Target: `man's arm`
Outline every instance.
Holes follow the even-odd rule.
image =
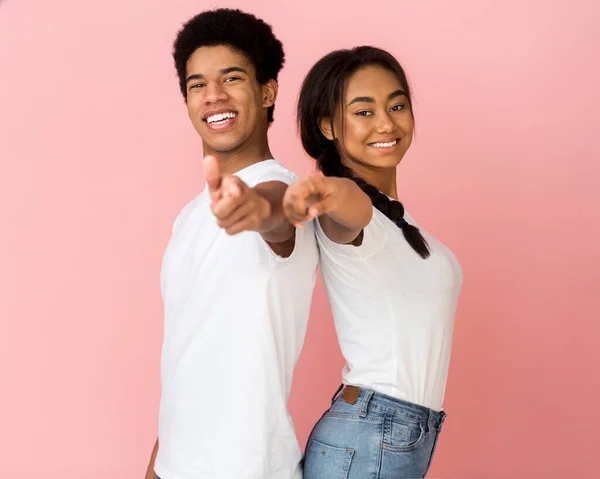
[[[283,199],[288,185],[279,181],[270,181],[256,185],[253,189],[257,194],[269,203],[269,214],[263,220],[257,231],[259,232],[266,242],[270,244],[291,243],[292,249],[293,250],[295,235],[294,236],[295,228],[287,219],[284,213],[283,206]]]
[[[146,472],[145,479],[156,479],[156,474],[154,471],[154,467],[157,454],[158,450],[158,439],[157,439],[153,449],[151,455],[150,461]]]
[[[293,252],[295,241],[294,227],[287,220],[283,212],[282,202],[288,184],[278,181],[268,181],[251,188],[238,177],[231,175],[220,175],[218,162],[213,157],[207,156],[204,161],[205,177],[211,199],[211,209],[217,220],[218,226],[226,230],[227,234],[234,235],[244,231],[254,231],[259,233],[275,253],[286,258]]]

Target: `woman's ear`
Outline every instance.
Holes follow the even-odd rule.
[[[319,121],[319,127],[321,132],[328,140],[333,141],[334,139],[332,124],[330,119],[328,118],[321,118]]]

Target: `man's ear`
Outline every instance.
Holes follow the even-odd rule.
[[[270,78],[262,87],[263,103],[262,107],[268,108],[274,105],[278,94],[278,85],[276,81]]]

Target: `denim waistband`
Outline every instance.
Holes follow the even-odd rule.
[[[353,386],[361,390],[353,405],[360,410],[360,416],[366,416],[369,410],[392,414],[401,414],[419,421],[424,421],[438,429],[440,428],[446,416],[445,411],[436,411],[426,407],[377,392],[371,389]],[[343,400],[343,392],[348,386],[342,385],[332,398],[332,402],[336,400]]]

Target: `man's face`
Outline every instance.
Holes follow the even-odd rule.
[[[199,48],[188,58],[186,76],[187,108],[192,124],[203,140],[205,154],[233,152],[241,146],[256,141],[263,141],[267,133],[268,125],[267,109],[274,104],[277,92],[277,83],[271,79],[264,86],[257,82],[255,67],[244,55],[225,45],[214,46]]]

